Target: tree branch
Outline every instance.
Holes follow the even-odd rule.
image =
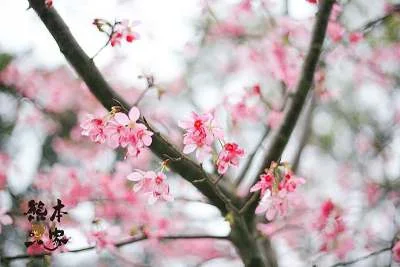
[[[310,91],[313,81],[314,75],[322,49],[331,10],[335,0],[323,0],[320,6],[314,26],[312,36],[307,55],[303,64],[301,75],[294,94],[292,98],[288,101],[282,124],[276,131],[271,142],[271,145],[264,159],[262,167],[258,170],[258,175],[262,174],[265,168],[269,167],[272,161],[276,161],[280,158],[285,147],[292,133],[304,104],[308,93]],[[251,203],[248,203],[248,212],[254,213],[254,211],[257,205],[257,198],[252,198]],[[252,197],[249,193],[248,199]],[[259,194],[258,192],[254,194]]]
[[[54,8],[47,8],[43,0],[28,0],[30,5],[38,15],[59,46],[60,50],[68,61],[83,80],[93,94],[104,107],[109,110],[118,103],[126,109],[129,107],[128,103],[117,95],[104,78],[92,60],[87,55],[79,45],[73,36],[65,23]],[[169,142],[159,133],[152,128],[143,117],[139,119],[142,123],[146,124],[150,131],[154,132],[153,139],[150,150],[163,160],[170,158],[180,158],[180,161],[169,161],[169,167],[174,171],[190,182],[220,210],[224,215],[228,212],[224,202],[215,192],[209,183],[193,183],[193,181],[209,176],[198,164],[197,164],[184,155]],[[234,202],[238,202],[237,197],[225,189],[225,193]]]
[[[229,236],[220,236],[200,235],[191,235],[187,236],[169,236],[159,237],[158,239],[163,241],[170,240],[178,240],[199,239],[212,239],[225,240],[229,240]],[[1,260],[5,262],[16,260],[26,259],[31,258],[40,258],[46,256],[53,255],[50,253],[43,253],[39,254],[32,255],[24,254],[8,257],[2,257]],[[119,247],[150,239],[145,236],[139,236],[141,237],[136,237],[115,243],[115,247]],[[68,251],[62,253],[77,253],[92,250],[96,248],[96,246],[90,246],[82,248]]]
[[[257,153],[267,137],[270,131],[270,130],[269,126],[265,131],[263,135],[257,144],[255,148],[251,154],[250,154],[248,159],[245,165],[242,170],[239,174],[235,183],[236,186],[239,186],[241,182],[242,182],[251,166]]]
[[[333,265],[331,267],[345,266],[353,264],[360,261],[364,260],[368,258],[379,254],[390,250],[392,249],[392,247],[388,247],[371,253],[361,257],[357,258],[356,259],[345,262],[340,262]]]
[[[400,4],[395,4],[397,5],[393,5],[390,11],[386,14],[373,20],[368,22],[357,29],[355,31],[369,32],[375,26],[385,22],[385,21],[389,19],[395,14],[398,12],[400,12]]]
[[[303,115],[305,116],[304,125],[302,131],[301,136],[299,140],[299,144],[297,149],[293,160],[291,166],[292,171],[295,172],[297,171],[300,161],[302,153],[310,137],[310,136],[312,129],[312,124],[311,126],[313,112],[315,105],[315,96],[314,94],[309,97],[311,97],[306,114]]]

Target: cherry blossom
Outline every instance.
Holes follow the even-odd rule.
[[[260,174],[260,179],[255,185],[251,187],[250,192],[255,192],[261,190],[261,194],[264,195],[265,191],[272,188],[275,178],[272,172],[269,171],[265,173],[261,175]]]
[[[227,109],[228,109],[234,125],[238,125],[241,122],[248,121],[257,122],[260,118],[263,112],[263,108],[260,104],[260,100],[261,90],[259,85],[255,85],[247,91],[238,99],[234,99],[230,96],[225,99],[224,103]]]
[[[220,128],[216,127],[213,122],[213,116],[211,113],[207,113],[200,115],[192,111],[192,118],[178,122],[180,127],[186,130],[183,141],[184,145],[183,153],[187,154],[191,153],[197,149],[196,154],[197,159],[202,162],[211,155],[212,150],[211,146],[213,142],[216,138],[222,138],[223,134]]]
[[[147,129],[145,125],[136,121],[140,118],[140,113],[137,107],[132,107],[127,115],[121,112],[112,112],[103,118],[97,118],[92,115],[88,115],[87,119],[81,123],[82,135],[89,136],[91,140],[97,143],[105,143],[114,149],[120,146],[127,149],[127,154],[137,158],[144,148],[150,146],[152,142],[152,137],[153,133]]]
[[[120,145],[123,147],[128,147],[129,154],[133,155],[137,155],[140,151],[140,149],[146,146],[150,146],[152,142],[152,137],[153,133],[147,130],[147,127],[143,124],[137,122],[140,116],[140,112],[136,107],[132,107],[128,114],[129,115],[119,112],[114,115],[115,121],[121,126],[126,127],[127,131],[121,129],[117,127],[117,131],[119,131],[120,135]]]
[[[355,44],[359,43],[363,38],[363,33],[361,32],[354,32],[350,33],[348,38],[349,38],[350,43]]]
[[[275,219],[277,215],[281,216],[285,216],[287,214],[288,208],[288,201],[286,197],[286,191],[284,190],[281,191],[276,194],[272,195],[271,190],[267,190],[264,194],[256,209],[255,213],[258,214],[265,213],[265,218],[270,221]]]
[[[130,24],[129,20],[124,20],[121,22],[116,24],[115,27],[114,32],[111,34],[110,41],[111,46],[116,46],[121,44],[122,39],[124,39],[128,42],[130,43],[139,38],[139,34],[138,33],[133,31],[133,27],[139,24],[138,20],[131,23]]]
[[[332,251],[342,260],[346,255],[354,246],[354,244],[351,238],[347,233],[347,227],[343,219],[342,211],[329,199],[322,203],[319,214],[316,220],[313,224],[313,226],[318,232],[322,238],[322,243],[320,247],[320,251],[328,252]]]
[[[157,176],[155,172],[153,171],[144,172],[140,170],[138,170],[134,172],[129,174],[126,179],[136,182],[133,188],[134,191],[137,192],[143,188],[146,188],[147,191],[150,185],[152,180],[154,180],[156,177]]]
[[[265,170],[264,174],[260,175],[260,180],[255,185],[250,188],[250,192],[255,192],[261,190],[261,199],[256,210],[256,214],[265,213],[266,220],[273,220],[277,216],[285,216],[288,212],[289,205],[292,198],[292,194],[296,191],[298,185],[301,185],[305,183],[305,179],[294,176],[292,172],[287,165],[279,166],[277,163],[273,162],[270,168]]]
[[[82,135],[87,136],[94,142],[99,143],[104,143],[106,140],[106,136],[104,132],[105,124],[105,120],[101,118],[97,118],[92,115],[89,114],[85,120],[85,121],[81,123],[80,127],[82,128]]]
[[[89,241],[95,243],[96,249],[99,251],[105,249],[107,249],[113,251],[115,250],[115,245],[113,240],[106,231],[102,230],[98,231],[94,231],[89,233],[88,238]]]
[[[160,172],[156,173],[154,171],[150,171],[144,172],[140,170],[136,170],[136,171],[128,175],[126,179],[136,182],[133,188],[134,192],[142,191],[148,196],[148,200],[149,204],[154,204],[158,200],[172,201],[173,197],[170,194],[169,186],[166,181],[167,177],[164,173]]]
[[[219,154],[217,161],[217,169],[219,174],[225,174],[229,166],[230,165],[234,166],[238,166],[240,157],[243,157],[244,153],[244,150],[240,148],[239,147],[236,143],[226,143],[223,148],[223,149]]]

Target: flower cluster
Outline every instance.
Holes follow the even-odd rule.
[[[183,141],[184,145],[183,153],[188,154],[196,150],[196,156],[199,161],[202,162],[211,156],[213,151],[212,146],[213,142],[217,140],[222,145],[222,149],[218,155],[216,162],[217,168],[219,174],[225,174],[229,166],[238,166],[240,157],[244,156],[244,150],[240,148],[236,143],[223,143],[223,133],[221,129],[214,124],[214,119],[212,113],[207,113],[200,115],[193,112],[191,117],[192,118],[178,122],[180,127],[186,130]]]
[[[263,115],[268,110],[268,114],[266,118],[266,123],[269,128],[274,129],[280,126],[283,119],[283,112],[279,111],[278,107],[271,104],[266,100],[262,94],[261,90],[261,86],[259,84],[255,84],[249,87],[245,87],[245,93],[238,98],[231,95],[225,98],[224,103],[225,107],[227,108],[232,120],[233,125],[235,126],[245,121],[258,122],[261,120],[264,120]]]
[[[219,154],[216,164],[217,166],[217,170],[219,174],[225,174],[227,170],[230,165],[234,166],[238,166],[240,157],[243,157],[244,153],[244,150],[240,148],[239,147],[236,143],[226,143],[223,147],[222,151]]]
[[[106,33],[109,38],[109,41],[112,46],[120,45],[123,39],[130,43],[139,38],[139,34],[133,31],[133,27],[137,26],[140,23],[137,21],[130,22],[129,20],[115,21],[117,22],[111,23],[107,20],[95,18],[92,24],[97,27],[100,32]]]
[[[144,148],[149,146],[152,142],[152,137],[153,133],[147,129],[145,125],[137,122],[140,116],[139,109],[133,106],[127,115],[121,112],[117,112],[114,109],[108,116],[101,118],[95,117],[92,115],[88,115],[87,119],[80,125],[82,129],[82,135],[87,136],[94,142],[99,143],[107,143],[110,147],[114,149],[120,146],[127,149],[127,153],[132,156],[137,157]]]
[[[192,111],[192,118],[178,122],[180,127],[186,130],[183,141],[184,145],[183,153],[187,154],[191,153],[197,149],[196,154],[197,159],[202,162],[210,156],[212,152],[212,144],[216,138],[223,138],[222,130],[214,125],[213,116],[211,113],[207,113],[199,115]]]
[[[316,221],[314,222],[313,226],[322,236],[322,244],[319,250],[325,252],[329,251],[333,251],[340,259],[344,258],[348,251],[352,249],[354,245],[352,240],[346,233],[346,226],[344,222],[341,210],[330,200],[326,200],[328,201],[323,202],[320,208],[320,211]]]
[[[287,214],[291,193],[295,192],[297,186],[305,183],[304,179],[295,176],[287,165],[279,165],[275,162],[272,162],[271,167],[264,172],[260,177],[260,179],[250,190],[250,192],[255,192],[261,190],[261,200],[256,210],[256,214],[266,213],[265,214],[266,219],[270,221],[274,219],[277,215],[284,216]]]
[[[145,172],[140,170],[136,170],[136,171],[128,175],[126,178],[136,183],[133,188],[135,192],[141,191],[148,195],[148,200],[149,204],[154,204],[158,200],[172,201],[173,197],[170,194],[169,186],[166,181],[167,177],[162,171],[158,172],[150,171]]]
[[[245,88],[246,90],[244,94],[239,97],[241,98],[236,99],[230,95],[226,98],[224,102],[226,108],[227,108],[232,119],[232,123],[235,125],[246,120],[254,122],[258,122],[261,119],[259,115],[264,113],[263,105],[260,105],[261,92],[261,88],[259,84],[255,84],[255,85],[249,88]]]

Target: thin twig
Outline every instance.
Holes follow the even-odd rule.
[[[242,170],[239,174],[235,182],[235,186],[238,187],[245,177],[254,159],[258,152],[260,147],[262,147],[262,145],[264,141],[268,135],[270,131],[270,130],[269,126],[265,131],[263,135],[257,144],[254,150],[250,155],[249,158],[246,163]]]
[[[173,236],[166,236],[157,238],[164,241],[171,240],[204,239],[210,239],[229,240],[229,236],[222,236],[200,235],[194,235],[182,236],[176,235],[178,236],[171,235]],[[39,253],[41,254],[32,255],[24,254],[8,257],[1,257],[1,260],[6,262],[16,260],[32,258],[40,258],[45,256],[52,255],[51,253]],[[150,239],[145,236],[136,237],[130,238],[126,240],[115,243],[114,247],[119,247]],[[82,248],[68,251],[62,253],[77,253],[92,250],[96,248],[96,246],[90,246]]]
[[[106,43],[96,52],[94,56],[91,57],[92,62],[93,61],[97,55],[109,45],[112,39],[112,37],[115,32],[115,24],[111,26],[111,32],[112,33],[108,34],[108,39]]]
[[[294,173],[297,171],[300,161],[302,153],[310,137],[310,134],[312,129],[311,125],[313,112],[315,104],[315,96],[313,93],[310,97],[310,103],[308,107],[307,111],[305,115],[305,119],[303,127],[301,136],[300,138],[298,147],[293,160],[291,168]]]
[[[340,262],[333,265],[331,267],[345,266],[353,264],[357,262],[362,261],[369,258],[370,257],[377,255],[384,252],[388,251],[392,249],[392,247],[388,247],[371,253],[361,257],[357,258],[356,259],[345,262]]]
[[[149,90],[153,88],[154,87],[148,87],[144,90],[143,90],[137,99],[134,103],[133,106],[137,106],[144,97]]]

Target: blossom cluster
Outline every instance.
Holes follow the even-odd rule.
[[[170,193],[169,185],[166,181],[167,177],[162,171],[158,172],[150,171],[145,172],[140,170],[136,170],[127,176],[127,179],[136,182],[133,188],[134,192],[142,191],[148,196],[148,200],[149,204],[154,204],[158,200],[172,201],[173,199]]]
[[[316,221],[314,222],[313,227],[321,234],[322,240],[322,245],[320,246],[320,250],[325,252],[329,251],[333,251],[341,260],[346,256],[347,252],[353,249],[354,245],[352,240],[346,233],[347,228],[345,223],[343,219],[343,215],[341,209],[330,200],[326,200],[328,201],[323,202],[320,208],[320,211]]]
[[[261,191],[261,199],[255,212],[258,214],[265,213],[266,219],[270,221],[275,219],[278,216],[284,216],[288,213],[289,202],[292,193],[296,191],[298,185],[305,184],[305,179],[295,176],[287,165],[280,166],[276,162],[272,162],[270,168],[265,170],[265,173],[260,175],[260,180],[249,190],[252,192]]]
[[[127,116],[125,113],[113,111],[105,117],[96,117],[92,115],[88,115],[87,119],[80,125],[82,129],[82,135],[87,136],[94,142],[99,143],[105,143],[109,146],[114,149],[120,146],[127,149],[127,154],[136,158],[144,148],[149,146],[152,142],[152,137],[153,133],[147,129],[145,125],[136,121],[140,118],[140,113],[137,107],[132,107]]]
[[[239,158],[243,157],[245,151],[235,143],[225,143],[223,140],[224,136],[221,128],[216,127],[213,114],[209,113],[199,115],[193,111],[191,118],[179,122],[179,126],[185,130],[183,142],[184,144],[183,153],[188,154],[194,152],[196,149],[196,156],[199,161],[203,162],[211,156],[213,151],[212,146],[214,141],[218,141],[222,145],[222,149],[218,155],[216,162],[218,174],[225,174],[229,166],[238,166],[239,162]]]
[[[224,101],[225,108],[227,108],[232,119],[232,124],[237,125],[246,120],[250,121],[257,122],[263,119],[261,115],[265,113],[265,106],[271,109],[268,114],[266,120],[266,125],[272,129],[277,128],[281,124],[283,117],[283,113],[276,108],[269,105],[265,105],[266,100],[263,97],[261,91],[261,86],[258,84],[254,84],[253,86],[246,88],[245,94],[242,95],[239,99],[235,101],[231,101],[231,97],[227,97]]]
[[[108,35],[111,46],[116,46],[121,44],[122,40],[126,39],[125,40],[130,43],[138,39],[139,35],[137,32],[133,31],[133,27],[137,26],[139,23],[139,21],[135,21],[131,22],[128,20],[117,21],[112,23],[104,19],[100,19],[96,18],[92,23],[97,27],[100,32],[104,32]]]

